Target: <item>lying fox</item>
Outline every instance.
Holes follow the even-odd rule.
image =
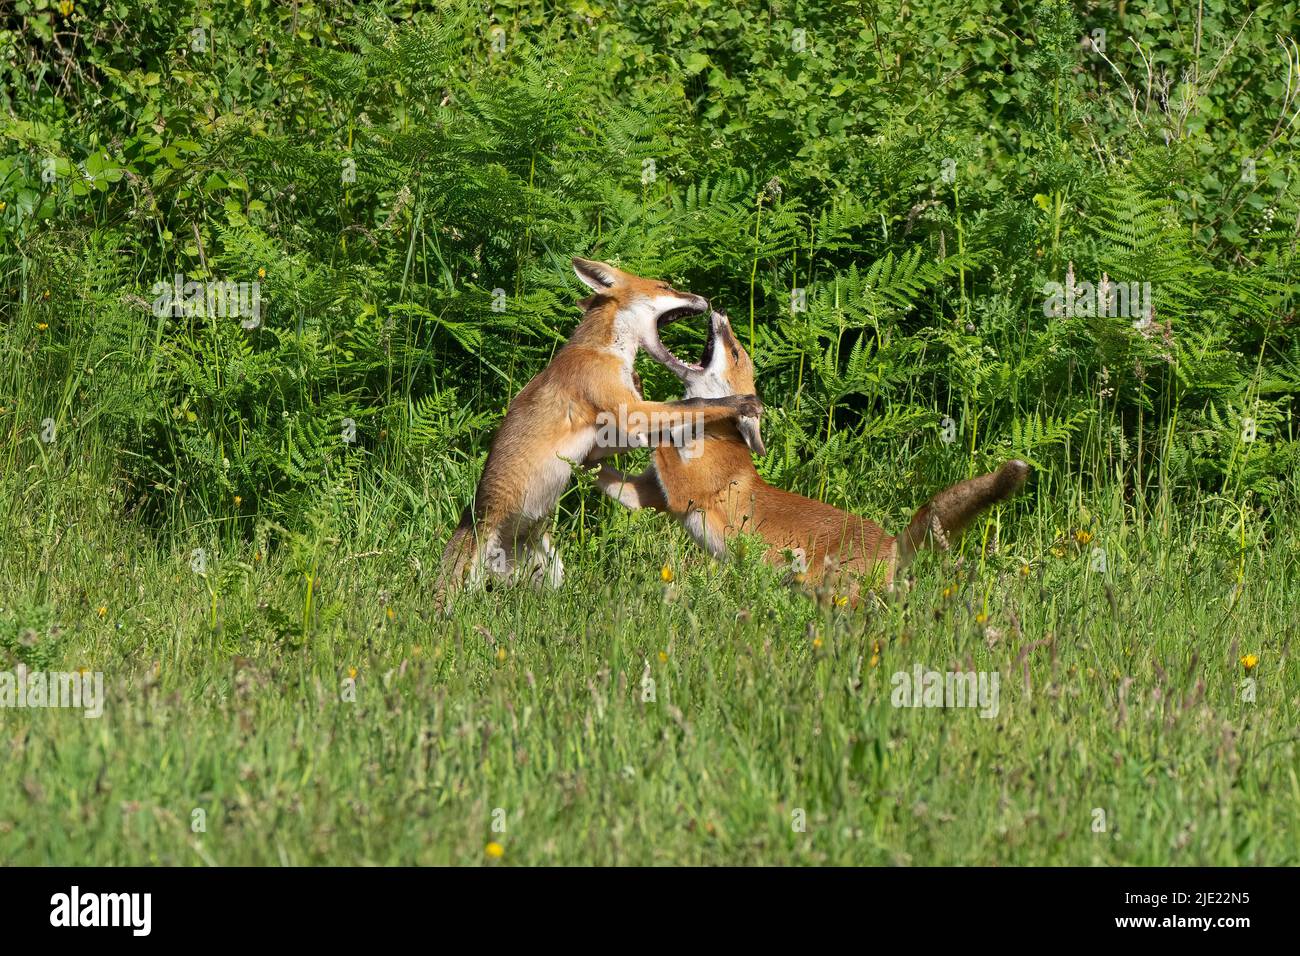
[[[548,366],[516,395],[494,440],[472,502],[443,552],[441,573],[443,592],[484,583],[490,575],[559,587],[564,567],[548,533],[548,521],[571,476],[570,462],[589,463],[627,448],[680,444],[692,434],[724,420],[733,421],[738,443],[744,434],[757,455],[764,454],[757,425],[763,408],[753,393],[691,398],[681,402],[657,403],[643,401],[633,365],[639,347],[680,376],[698,371],[699,367],[681,361],[662,344],[658,330],[679,318],[706,313],[709,302],[700,296],[676,290],[664,282],[638,277],[603,263],[574,258],[574,273],[595,293],[578,304],[585,310],[582,321]]]
[[[1009,460],[995,472],[957,483],[936,495],[918,511],[902,535],[891,538],[878,524],[822,503],[769,485],[760,477],[733,422],[721,421],[706,428],[701,448],[658,448],[650,470],[632,478],[607,465],[601,465],[597,481],[601,490],[631,509],[651,508],[672,514],[703,549],[720,558],[726,553],[727,539],[742,531],[759,535],[768,545],[765,560],[777,566],[791,565],[798,581],[846,596],[856,604],[861,579],[880,579],[888,587],[922,547],[945,549],[957,540],[981,510],[1012,495],[1024,482],[1030,470],[1024,461]],[[753,364],[723,314],[713,311],[704,352],[698,367],[673,367],[692,399],[754,392]],[[793,562],[783,555],[792,551]]]

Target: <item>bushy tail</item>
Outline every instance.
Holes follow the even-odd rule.
[[[461,588],[464,583],[478,551],[478,537],[476,533],[472,506],[466,508],[458,526],[444,549],[440,565],[437,590],[440,600],[449,592],[453,593]]]
[[[940,492],[918,510],[908,527],[897,539],[897,570],[906,567],[921,548],[930,547],[943,550],[956,543],[975,517],[984,509],[1011,496],[1023,485],[1029,473],[1029,466],[1022,460],[1012,460],[1005,463],[996,471],[957,483]]]

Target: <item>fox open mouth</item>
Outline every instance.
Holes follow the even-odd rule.
[[[708,368],[713,358],[721,321],[725,321],[725,317],[716,310],[710,309],[704,344],[699,361],[695,363],[682,360],[660,343],[667,360],[659,359],[682,380],[686,381],[688,377],[701,374]],[[681,309],[667,314],[674,316],[670,321],[688,314],[701,314],[688,309]],[[668,323],[661,319],[658,324],[660,328]]]
[[[680,377],[688,373],[699,373],[708,362],[712,354],[714,332],[712,316],[703,353],[699,364],[684,361],[666,347],[659,336],[660,331],[669,324],[687,317],[702,315],[710,310],[707,302],[699,307],[680,307],[663,313],[656,319],[656,332],[653,347],[647,347],[647,351],[655,358]]]

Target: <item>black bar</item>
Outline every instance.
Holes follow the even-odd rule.
[[[1287,869],[956,869],[557,869],[545,873],[502,865],[461,870],[348,868],[226,869],[0,869],[7,944],[31,937],[100,937],[130,944],[146,940],[170,943],[263,941],[291,945],[373,942],[375,932],[426,932],[434,925],[490,943],[524,932],[552,938],[583,936],[606,927],[623,936],[635,926],[637,936],[690,923],[694,942],[715,935],[731,944],[751,938],[762,945],[784,929],[811,939],[847,932],[865,943],[899,931],[918,945],[960,937],[972,941],[1140,941],[1145,944],[1202,939],[1229,946],[1293,934],[1296,871]],[[82,915],[121,913],[118,926],[53,926],[52,920],[68,921],[75,885]],[[103,899],[99,894],[149,894],[148,936],[142,934],[145,897]]]

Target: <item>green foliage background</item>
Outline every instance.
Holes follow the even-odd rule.
[[[1141,501],[1221,489],[1267,501],[1294,489],[1300,345],[1296,322],[1295,3],[1263,3],[1247,13],[1222,4],[1077,5],[788,3],[756,7],[712,3],[284,4],[265,2],[55,4],[28,0],[5,23],[1,234],[6,295],[0,399],[11,464],[32,454],[39,422],[51,416],[70,442],[98,435],[124,508],[172,528],[215,520],[247,536],[256,517],[297,524],[322,501],[355,495],[359,483],[437,479],[446,489],[431,505],[448,521],[468,491],[507,399],[544,363],[575,322],[571,254],[604,257],[712,296],[751,336],[775,450],[762,467],[772,480],[843,503],[868,460],[931,482],[977,469],[1014,452],[1046,472],[1119,480]],[[264,324],[250,333],[233,320],[154,318],[146,309],[154,282],[196,278],[263,282]],[[1043,283],[1064,281],[1071,264],[1078,279],[1151,282],[1159,330],[1143,336],[1128,318],[1045,317]],[[935,441],[942,416],[957,421],[962,439],[949,451]],[[651,391],[667,395],[675,383],[652,369]],[[359,423],[356,445],[340,440],[345,417]],[[807,312],[791,312],[793,289],[806,289]],[[1257,441],[1242,443],[1244,417],[1257,422]],[[492,310],[494,288],[506,292],[505,312]]]

